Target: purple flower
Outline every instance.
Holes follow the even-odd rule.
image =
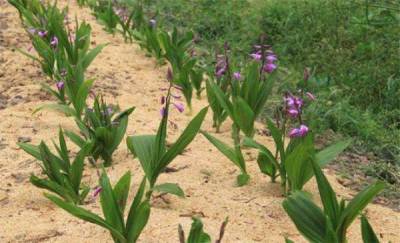
[[[304,125],[300,125],[300,127],[298,128],[294,128],[290,131],[289,136],[289,137],[293,138],[298,137],[302,137],[306,136],[309,130],[309,128],[308,127]]]
[[[261,53],[257,52],[258,53],[253,53],[249,55],[254,59],[254,60],[259,61],[263,58],[262,57]]]
[[[277,67],[277,65],[273,63],[266,63],[263,68],[263,72],[264,71],[268,73],[272,73]]]
[[[219,78],[223,76],[226,73],[227,69],[227,63],[225,57],[223,55],[219,55],[217,58],[217,63],[215,67],[215,74],[217,78]]]
[[[241,79],[241,75],[240,72],[234,72],[233,76],[235,77],[233,78],[239,81]]]
[[[93,197],[97,197],[102,190],[103,189],[99,186],[96,186],[94,189]]]
[[[171,96],[176,99],[181,99],[181,96],[177,95],[175,95],[171,93]]]
[[[306,96],[311,100],[313,101],[317,99],[316,98],[312,93],[308,92],[306,92]]]
[[[33,35],[34,34],[36,33],[36,29],[34,28],[30,28],[29,27],[28,32]]]
[[[107,107],[106,111],[106,115],[110,115],[114,112],[113,111],[112,107]]]
[[[277,61],[277,56],[274,54],[269,54],[271,55],[267,55],[266,58],[267,63],[272,63],[276,61]]]
[[[52,37],[50,44],[52,47],[57,47],[58,43],[58,39],[55,35],[54,37]]]
[[[295,118],[299,115],[299,110],[292,108],[287,111],[287,112],[290,117]]]
[[[64,87],[64,82],[62,81],[60,81],[56,83],[56,86],[59,91],[61,91]]]
[[[163,106],[160,111],[160,115],[163,117],[165,117],[167,113],[166,110],[165,106],[164,108]]]
[[[165,96],[162,96],[160,102],[162,105],[165,104],[166,99]]]
[[[184,105],[180,103],[176,104],[178,103],[173,103],[173,104],[178,111],[182,113],[184,110]]]
[[[44,38],[47,34],[49,32],[45,31],[39,31],[38,34],[41,38]]]
[[[149,22],[150,26],[154,28],[156,25],[157,21],[154,19],[150,19]]]

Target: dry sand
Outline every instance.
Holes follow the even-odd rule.
[[[43,191],[31,185],[28,178],[31,173],[40,174],[40,168],[35,160],[16,146],[18,139],[31,139],[35,145],[42,140],[49,142],[56,137],[59,125],[69,129],[76,129],[72,120],[49,110],[32,116],[32,111],[41,104],[55,102],[40,89],[40,83],[47,81],[38,65],[15,50],[15,48],[28,49],[30,44],[18,18],[17,11],[4,0],[0,0],[0,172],[0,242],[112,242],[108,232],[99,227],[75,218],[52,204],[42,195]],[[242,187],[235,187],[235,178],[238,172],[235,166],[222,155],[199,134],[185,152],[172,163],[171,167],[181,169],[174,173],[163,174],[160,178],[160,182],[168,182],[179,183],[187,195],[186,200],[166,195],[167,202],[160,199],[154,199],[150,220],[141,237],[139,242],[178,242],[177,228],[180,223],[187,232],[191,222],[190,215],[202,215],[206,230],[213,238],[217,237],[220,223],[229,216],[229,222],[223,242],[284,242],[284,236],[288,236],[296,242],[305,242],[281,207],[282,199],[278,184],[271,184],[267,178],[259,172],[253,154],[247,153],[249,171],[252,177],[249,185]],[[79,19],[88,21],[93,28],[93,44],[110,43],[97,58],[89,69],[87,76],[96,78],[95,92],[105,93],[108,101],[118,103],[122,109],[132,106],[137,107],[130,119],[127,134],[136,134],[155,133],[160,118],[159,109],[159,99],[163,92],[159,89],[167,86],[165,79],[166,67],[156,67],[154,59],[145,56],[136,44],[125,44],[121,35],[112,36],[104,31],[87,9],[80,9],[75,6],[75,1],[71,1],[70,12],[72,18],[76,13]],[[389,209],[378,205],[370,205],[366,211],[371,223],[383,242],[400,242],[400,214]],[[134,178],[132,187],[135,191],[143,174],[137,160],[131,157],[124,142],[114,154],[114,166],[107,171],[113,183],[127,170],[131,170]],[[172,142],[192,117],[174,111],[170,118],[179,128],[169,127],[169,138]],[[342,197],[349,198],[356,193],[347,189],[337,182],[332,172],[327,171],[328,176],[336,191]],[[87,165],[83,180],[93,188],[97,183],[97,176],[94,169]],[[349,242],[361,242],[359,223],[358,219],[348,233]],[[207,104],[206,99],[194,100],[194,114]],[[226,123],[218,136],[228,141],[230,124]],[[84,206],[91,210],[100,212],[98,199]],[[203,126],[203,130],[212,131],[210,111]],[[262,141],[269,147],[273,146],[270,137],[257,136],[257,140]],[[305,188],[317,196],[316,186],[313,180]]]

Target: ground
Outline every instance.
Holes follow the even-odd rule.
[[[33,111],[42,104],[55,102],[39,88],[42,82],[49,82],[41,72],[40,67],[17,51],[17,49],[28,50],[30,46],[29,40],[21,25],[17,12],[4,0],[0,0],[0,149],[0,242],[112,242],[108,232],[97,226],[77,219],[55,206],[42,195],[43,191],[30,184],[28,176],[32,173],[40,175],[40,167],[34,159],[25,153],[15,144],[19,141],[30,141],[36,145],[41,140],[48,142],[56,138],[59,126],[70,129],[76,129],[72,119],[51,111],[45,111],[32,115]],[[164,174],[160,177],[160,182],[169,182],[178,183],[186,193],[186,199],[166,196],[165,201],[158,198],[154,199],[150,220],[139,241],[144,242],[178,242],[178,224],[182,224],[184,229],[188,232],[191,222],[190,215],[202,216],[206,231],[216,238],[222,221],[229,216],[224,242],[284,242],[284,236],[288,236],[296,242],[305,242],[285,213],[281,205],[283,198],[278,184],[272,184],[258,169],[252,152],[246,149],[249,171],[252,177],[249,185],[242,187],[235,186],[235,178],[239,171],[202,136],[198,135],[186,151],[170,165],[178,171]],[[165,66],[159,67],[153,59],[145,55],[136,44],[124,43],[122,36],[106,33],[90,13],[88,9],[80,9],[75,5],[75,1],[70,1],[70,15],[89,22],[93,29],[93,44],[108,43],[108,45],[89,68],[87,77],[96,78],[94,92],[104,94],[109,102],[118,103],[122,109],[136,105],[136,109],[129,119],[127,135],[138,134],[155,133],[160,119],[160,97],[166,92],[161,89],[167,87]],[[375,230],[384,242],[400,242],[400,213],[394,211],[389,208],[374,204],[367,207],[366,214]],[[113,183],[129,169],[134,177],[132,189],[136,190],[143,174],[138,161],[132,157],[126,147],[122,142],[114,156],[114,165],[107,170]],[[173,141],[180,133],[194,114],[207,105],[206,98],[195,100],[192,115],[184,114],[173,111],[170,120],[178,126],[169,126],[169,141]],[[332,170],[325,172],[340,197],[349,198],[356,193],[339,184]],[[88,165],[84,173],[84,181],[93,188],[97,185],[97,175],[95,169]],[[359,220],[348,231],[350,242],[361,242]],[[99,199],[91,198],[85,207],[100,213]],[[229,142],[230,124],[225,123],[219,136]],[[274,146],[271,138],[264,135],[256,135],[257,140],[270,147]],[[209,112],[202,129],[212,132],[211,121],[211,112]],[[317,188],[313,180],[305,188],[317,198]],[[59,1],[62,5],[68,1]]]

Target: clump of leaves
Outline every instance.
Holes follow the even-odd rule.
[[[343,243],[347,242],[346,236],[347,230],[352,223],[361,212],[384,187],[384,182],[378,182],[369,186],[358,194],[347,204],[343,199],[339,202],[333,189],[316,161],[312,161],[312,167],[316,178],[323,207],[322,209],[312,202],[306,193],[298,191],[289,196],[283,203],[283,207],[296,226],[300,233],[311,242],[326,242]],[[364,242],[376,242],[377,238],[366,218],[362,217],[362,233]]]
[[[147,54],[156,58],[159,64],[164,64],[164,56],[162,47],[159,38],[159,33],[156,21],[155,19],[150,19],[146,25],[146,21],[143,14],[139,16],[144,19],[140,20],[141,24],[140,28],[135,28],[132,35],[142,49],[144,49],[147,53]]]
[[[127,128],[129,115],[134,111],[134,107],[128,109],[118,114],[116,107],[109,106],[104,100],[103,97],[96,96],[94,101],[93,108],[87,108],[83,120],[76,119],[76,123],[79,128],[83,138],[76,134],[68,130],[66,134],[72,141],[80,147],[84,147],[86,143],[93,143],[93,147],[90,154],[96,162],[100,156],[103,159],[105,168],[112,165],[112,155],[119,145],[124,137]]]
[[[196,87],[198,96],[200,95],[201,89],[202,75],[202,71],[196,66],[197,60],[193,53],[192,45],[194,36],[192,32],[187,32],[183,34],[179,33],[177,28],[174,28],[171,34],[165,31],[160,31],[159,36],[159,40],[161,44],[163,51],[165,59],[169,62],[172,68],[173,78],[173,82],[181,88],[186,100],[187,105],[191,110],[191,101],[192,97],[193,87]]]
[[[143,179],[135,196],[131,204],[126,221],[124,214],[130,189],[131,176],[130,172],[125,173],[119,180],[113,188],[107,175],[104,171],[99,182],[101,188],[100,197],[101,207],[103,212],[104,218],[83,208],[64,201],[55,196],[49,195],[46,194],[46,197],[63,209],[74,216],[91,223],[99,225],[109,231],[115,243],[135,243],[146,225],[148,221],[150,213],[150,205],[148,200],[144,198],[146,181]]]
[[[36,51],[38,56],[32,55],[26,52],[20,51],[24,54],[40,64],[44,73],[46,73],[52,80],[56,82],[55,89],[43,83],[43,88],[58,99],[60,104],[51,104],[40,107],[37,111],[41,109],[46,108],[57,110],[80,119],[86,105],[86,99],[89,93],[93,80],[85,80],[85,71],[96,57],[106,45],[101,45],[89,50],[90,44],[91,29],[90,25],[84,22],[80,23],[76,20],[74,31],[70,30],[67,14],[67,9],[59,10],[57,7],[56,2],[52,5],[48,4],[46,5],[38,1],[33,1],[29,4],[24,5],[19,1],[9,0],[19,11],[23,22],[31,38],[33,47]]]
[[[18,144],[23,150],[37,159],[42,162],[41,166],[46,178],[40,178],[32,174],[30,178],[31,183],[40,188],[43,188],[55,193],[68,202],[75,204],[82,204],[88,193],[90,188],[81,184],[82,175],[84,168],[84,161],[92,146],[91,144],[85,144],[77,154],[72,162],[69,157],[69,153],[67,148],[62,129],[60,127],[59,134],[59,145],[54,144],[57,151],[57,154],[52,153],[46,144],[42,141],[39,146],[23,143]]]
[[[164,105],[165,105],[162,109],[162,118],[156,135],[143,135],[129,136],[127,139],[127,143],[128,147],[133,154],[138,157],[138,158],[150,185],[150,191],[148,195],[149,197],[153,191],[157,191],[167,193],[171,193],[179,196],[183,196],[183,192],[178,185],[169,183],[158,185],[155,184],[159,176],[172,161],[177,156],[187,147],[196,136],[206,115],[208,108],[204,108],[195,116],[175,142],[167,149],[166,142],[167,128],[169,113],[169,109],[171,101],[171,89],[173,86],[172,82],[170,84]]]
[[[193,221],[191,227],[188,238],[186,240],[185,238],[185,234],[183,229],[181,225],[179,225],[178,231],[179,235],[179,239],[180,243],[209,243],[211,242],[211,238],[203,229],[203,224],[200,218],[192,218]],[[227,217],[224,222],[221,225],[220,229],[219,238],[214,242],[218,243],[221,243],[223,238],[228,221]]]

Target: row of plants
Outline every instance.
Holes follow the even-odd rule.
[[[40,1],[8,0],[18,9],[21,19],[34,44],[39,37],[45,47],[35,46],[38,56],[28,55],[41,64],[43,70],[56,84],[56,89],[47,86],[46,90],[58,97],[58,103],[40,107],[54,109],[74,118],[80,134],[60,129],[59,134],[59,145],[55,144],[56,154],[43,142],[38,146],[23,143],[18,145],[41,162],[45,178],[31,177],[32,184],[59,195],[45,194],[48,199],[74,216],[107,229],[115,242],[136,242],[147,223],[151,209],[151,199],[154,192],[172,194],[183,197],[185,192],[175,183],[158,184],[157,179],[164,170],[191,142],[200,130],[209,108],[204,108],[194,117],[175,142],[167,147],[166,142],[169,115],[172,104],[181,112],[183,108],[174,102],[176,90],[183,93],[190,108],[191,100],[185,82],[192,85],[193,80],[180,81],[187,58],[192,58],[188,52],[193,37],[191,33],[183,33],[181,38],[176,29],[171,33],[156,29],[156,19],[150,19],[147,24],[141,8],[135,8],[129,16],[143,16],[129,26],[139,23],[143,28],[134,27],[123,33],[145,35],[144,39],[132,37],[157,58],[166,59],[171,67],[167,75],[168,85],[165,96],[161,97],[161,120],[156,134],[128,136],[127,147],[139,161],[144,172],[144,176],[125,217],[125,210],[131,182],[131,172],[126,172],[113,187],[104,168],[112,164],[112,156],[124,137],[129,117],[134,107],[117,114],[117,107],[107,105],[101,95],[93,95],[93,106],[87,106],[93,80],[84,81],[84,72],[104,46],[97,47],[89,51],[90,25],[76,21],[76,29],[70,30],[67,15],[67,9],[59,10],[56,5],[44,4]],[[232,122],[232,148],[206,131],[200,131],[211,143],[240,169],[241,173],[237,178],[237,184],[242,187],[250,180],[242,150],[252,148],[259,150],[257,161],[262,173],[270,176],[272,182],[280,181],[283,195],[287,197],[283,203],[283,207],[302,235],[312,242],[346,242],[346,230],[367,205],[384,187],[383,183],[377,182],[356,195],[350,202],[338,201],[333,190],[321,169],[347,147],[351,141],[341,141],[322,150],[315,149],[313,134],[306,124],[308,119],[302,112],[308,103],[315,102],[315,96],[306,89],[309,73],[305,72],[302,89],[295,92],[285,92],[283,104],[275,112],[275,121],[267,120],[267,126],[275,143],[276,150],[272,151],[255,140],[255,121],[259,117],[272,90],[278,59],[271,46],[265,44],[265,38],[261,37],[246,63],[234,63],[230,57],[232,53],[227,42],[222,49],[222,53],[217,55],[215,68],[208,67],[207,75],[199,74],[198,79],[202,90],[201,80],[206,79],[206,90],[210,108],[213,112],[213,120],[217,132],[224,121],[229,117]],[[99,185],[94,192],[94,196],[100,195],[103,218],[81,207],[90,189],[81,182],[86,158],[96,169],[100,167]],[[210,242],[210,237],[203,231],[200,219],[193,219],[192,229],[186,240],[181,226],[179,230],[180,242]],[[307,193],[302,191],[304,185],[315,175],[324,209],[319,208]],[[364,242],[379,242],[367,219],[362,216],[362,234]],[[74,159],[70,158],[64,135],[80,148]],[[97,17],[102,9],[92,7],[101,5],[105,1],[87,1]],[[154,42],[161,43],[162,56],[154,55]],[[222,239],[227,222],[223,222],[218,243]],[[107,10],[120,6],[108,0]],[[50,65],[49,55],[59,58]],[[57,75],[58,70],[65,70],[68,75]],[[69,58],[68,52],[71,48],[74,58]],[[44,39],[39,31],[47,33]],[[57,26],[57,30],[52,31],[51,26]],[[81,26],[85,27],[85,32],[80,32]],[[97,163],[100,157],[103,163]]]

